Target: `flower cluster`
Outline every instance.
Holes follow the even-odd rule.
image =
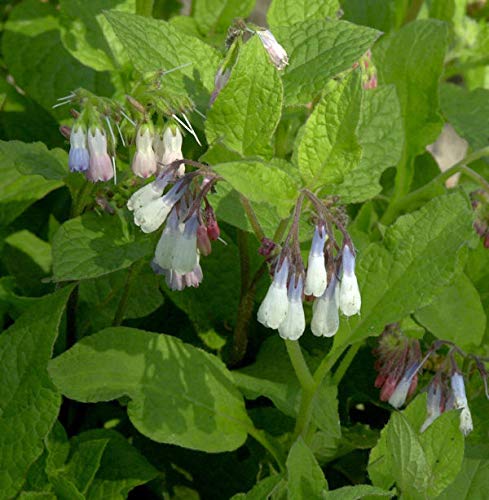
[[[379,344],[373,353],[378,357],[375,366],[378,373],[375,383],[376,387],[381,389],[380,397],[381,401],[387,401],[396,408],[400,408],[409,396],[413,394],[417,385],[419,372],[430,356],[443,346],[448,346],[449,350],[444,360],[438,367],[427,388],[427,416],[419,432],[424,432],[444,411],[455,409],[460,410],[460,430],[465,436],[473,430],[472,418],[467,399],[465,388],[464,378],[455,360],[455,353],[474,360],[483,380],[487,390],[487,374],[481,360],[471,355],[467,356],[464,352],[450,342],[442,341],[435,341],[422,359],[418,340],[407,337],[400,330],[397,323],[386,327],[379,340]]]
[[[133,212],[135,224],[145,233],[155,232],[166,222],[164,229],[156,247],[152,265],[154,271],[165,276],[167,285],[173,290],[182,290],[187,287],[198,287],[203,278],[200,262],[200,255],[208,256],[211,251],[211,241],[219,238],[219,228],[212,208],[206,196],[216,179],[205,176],[200,186],[197,181],[200,171],[194,171],[183,175],[181,168],[183,162],[175,161],[162,171],[155,180],[144,186],[133,194],[126,205]],[[200,209],[202,200],[206,203],[204,210]]]
[[[268,328],[277,329],[283,339],[298,340],[304,332],[306,326],[303,305],[304,295],[314,301],[311,328],[313,335],[331,337],[339,330],[339,310],[347,317],[360,313],[361,299],[355,271],[355,250],[351,239],[341,223],[331,213],[311,192],[305,192],[298,200],[291,229],[280,251],[272,261],[272,282],[258,312],[258,321]],[[298,233],[300,215],[304,196],[308,197],[318,212],[306,270],[301,256]],[[333,224],[343,233],[343,241],[341,246],[336,245]],[[267,239],[261,252],[265,255],[275,247]]]

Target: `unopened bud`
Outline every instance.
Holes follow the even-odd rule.
[[[197,232],[197,245],[199,250],[202,255],[207,256],[211,253],[212,249],[211,242],[208,233],[208,229],[203,225],[199,225]]]

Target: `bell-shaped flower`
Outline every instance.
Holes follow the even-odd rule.
[[[286,256],[281,263],[279,261],[275,270],[274,277],[265,297],[259,308],[257,316],[258,321],[268,328],[277,329],[285,318],[288,307],[287,286],[289,270],[288,258]]]
[[[136,225],[140,227],[143,232],[150,233],[157,230],[165,221],[176,202],[182,197],[186,190],[181,181],[179,181],[163,196],[156,199],[138,209],[134,209],[134,221]]]
[[[459,428],[464,435],[468,435],[473,430],[473,426],[471,414],[468,404],[463,376],[460,372],[455,372],[451,377],[451,384],[453,400],[453,408],[461,410],[460,415],[460,424]]]
[[[414,378],[417,374],[419,370],[420,366],[420,362],[415,362],[410,365],[406,370],[389,399],[389,404],[395,408],[400,408],[405,402],[409,392],[412,382]]]
[[[173,176],[172,174],[167,174],[147,184],[134,193],[129,199],[127,203],[127,208],[131,211],[137,210],[144,206],[161,197],[166,187]]]
[[[167,222],[160,238],[157,244],[153,261],[158,266],[163,269],[171,269],[172,267],[173,254],[175,253],[176,242],[183,232],[184,224],[180,224],[177,212],[175,206],[170,213]]]
[[[327,239],[327,235],[324,226],[316,226],[308,259],[308,265],[304,290],[305,295],[312,295],[316,297],[321,297],[326,290],[327,282],[327,273],[325,265],[324,246]]]
[[[315,300],[313,307],[313,317],[311,323],[311,329],[314,335],[319,336],[330,337],[335,335],[339,328],[339,288],[335,274],[333,274],[329,284],[321,297]]]
[[[89,169],[90,161],[89,152],[87,148],[87,135],[83,126],[79,124],[75,124],[71,132],[70,137],[69,166],[71,172],[83,172]]]
[[[193,214],[184,224],[183,230],[177,239],[174,252],[172,256],[172,261],[171,268],[176,271],[182,274],[190,273],[196,266],[198,262],[197,241],[197,229],[199,225],[197,214]]]
[[[166,166],[170,165],[174,161],[183,159],[182,148],[183,139],[180,130],[177,126],[170,125],[165,128],[163,135],[163,154],[161,158],[161,163]],[[182,176],[185,172],[185,165],[183,164],[178,167],[177,174],[178,176]]]
[[[305,329],[305,318],[302,300],[303,288],[303,281],[302,274],[297,277],[293,275],[289,281],[288,292],[288,306],[286,316],[278,328],[279,334],[283,339],[294,340],[299,340]]]
[[[443,389],[439,379],[436,375],[428,387],[427,400],[427,417],[420,429],[421,434],[423,432],[441,415],[442,411],[442,405]]]
[[[156,173],[157,169],[156,158],[153,148],[153,139],[154,133],[151,125],[144,124],[141,125],[136,134],[136,151],[132,163],[132,169],[134,174],[140,177],[146,178]]]
[[[93,182],[104,181],[110,180],[114,175],[113,165],[110,157],[107,152],[107,138],[105,132],[99,128],[97,126],[92,134],[91,130],[88,131],[88,146],[90,157],[89,168],[86,172],[87,179]]]
[[[273,64],[280,70],[284,69],[288,63],[288,57],[287,53],[283,47],[278,42],[275,38],[273,34],[268,30],[258,30],[257,33],[264,47],[268,53]]]
[[[343,272],[340,289],[339,300],[340,309],[345,316],[351,316],[359,313],[361,308],[361,298],[357,280],[355,273],[355,257],[349,245],[345,244],[343,252]]]

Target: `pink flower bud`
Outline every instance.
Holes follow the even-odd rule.
[[[197,245],[199,250],[202,255],[207,256],[211,253],[212,249],[211,243],[206,226],[200,225],[197,230]]]

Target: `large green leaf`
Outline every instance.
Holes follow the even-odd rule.
[[[416,319],[438,338],[455,342],[460,348],[476,347],[481,344],[486,328],[486,315],[478,292],[470,280],[464,273],[455,279],[453,284],[446,288],[434,299],[432,303],[416,312]]]
[[[394,496],[394,493],[369,485],[363,485],[347,486],[335,490],[329,491],[324,495],[324,500],[360,500],[364,498],[369,498],[388,497],[390,498]]]
[[[306,445],[300,436],[294,443],[291,448],[286,462],[287,470],[287,490],[289,499],[317,499],[322,498],[325,491],[327,491],[328,487],[325,477],[310,448]]]
[[[462,464],[461,470],[455,479],[442,494],[437,497],[437,500],[451,500],[455,499],[460,500],[484,499],[487,495],[489,487],[489,459],[465,458]]]
[[[154,245],[151,239],[147,235],[143,235],[139,230],[129,219],[122,216],[99,215],[92,212],[70,220],[62,225],[54,236],[52,245],[53,251],[53,272],[55,281],[77,280],[95,278],[128,267],[134,262],[153,253]]]
[[[237,448],[245,441],[250,423],[245,410],[242,398],[225,367],[217,358],[170,336],[121,327],[107,329],[83,339],[72,348],[51,362],[49,368],[50,375],[63,394],[72,399],[87,402],[105,401],[125,396],[129,397],[128,416],[139,431],[155,441],[174,444],[194,449],[211,452],[229,451]]]
[[[280,118],[282,103],[282,85],[278,72],[270,60],[258,37],[254,36],[241,50],[238,59],[227,84],[221,91],[207,115],[206,126],[206,135],[209,143],[219,141],[229,148],[245,156],[259,155],[264,156],[272,156],[272,150],[270,145],[271,139]]]
[[[178,67],[182,68],[164,77],[170,81],[179,84],[185,88],[185,80],[193,80],[202,84],[210,93],[214,86],[214,78],[219,61],[218,53],[213,48],[197,38],[183,33],[167,22],[116,11],[105,12],[108,20],[127,52],[136,69],[143,74],[153,71],[167,71]]]
[[[396,87],[401,106],[406,138],[406,150],[409,157],[414,156],[424,151],[425,146],[435,141],[443,125],[443,121],[438,109],[439,105],[438,88],[447,46],[448,31],[445,23],[434,20],[422,20],[408,23],[400,31],[381,41],[379,51],[374,53],[376,66],[378,70],[380,83],[393,83]]]
[[[386,230],[384,244],[374,243],[368,246],[364,253],[358,256],[359,264],[358,275],[363,299],[361,316],[349,319],[349,324],[343,323],[341,330],[335,338],[336,344],[344,344],[351,341],[357,341],[371,335],[380,335],[386,324],[398,321],[418,309],[430,303],[433,299],[452,279],[458,271],[463,248],[474,235],[471,222],[473,215],[468,200],[462,192],[457,191],[434,199],[417,211],[400,217],[397,222]]]
[[[251,12],[257,0],[196,0],[193,4],[193,15],[201,32],[205,34],[210,33],[225,33],[232,23],[234,19],[247,17]]]
[[[388,85],[364,92],[360,117],[357,129],[358,142],[362,150],[360,162],[353,167],[343,179],[341,183],[327,188],[327,192],[338,195],[344,203],[360,202],[371,198],[380,192],[382,188],[379,183],[382,172],[388,168],[397,164],[401,156],[404,143],[404,135],[401,111],[394,85]]]
[[[67,50],[82,63],[98,71],[115,70],[119,68],[120,64],[129,61],[121,44],[103,14],[107,9],[135,13],[136,0],[60,0],[60,24],[62,41]]]
[[[308,187],[315,189],[330,184],[340,184],[360,161],[362,151],[356,135],[356,130],[359,119],[362,100],[361,75],[359,71],[353,71],[348,77],[332,86],[323,96],[306,123],[299,144],[297,158],[301,175]]]
[[[440,87],[440,94],[441,108],[448,121],[452,124],[457,132],[468,141],[471,147],[475,150],[485,147],[489,145],[489,125],[486,118],[489,114],[489,90],[480,88],[470,92],[459,85],[445,84]]]
[[[384,32],[388,32],[400,28],[404,19],[409,4],[409,0],[344,0],[341,2],[344,13],[344,19],[360,25],[369,26]]]
[[[63,185],[60,178],[67,174],[61,162],[61,158],[66,157],[65,153],[58,149],[50,151],[41,143],[34,143],[30,144],[17,141],[4,142],[0,140],[0,225],[7,225],[22,213],[27,207],[47,194]]]
[[[225,179],[238,192],[253,202],[262,203],[266,203],[276,209],[279,216],[284,218],[289,214],[295,203],[298,193],[298,188],[296,179],[274,163],[267,163],[260,161],[246,161],[245,160],[215,165],[212,169]]]
[[[31,307],[7,330],[0,337],[0,362],[2,383],[0,385],[0,498],[12,498],[18,493],[25,479],[28,468],[43,452],[43,441],[55,422],[61,402],[61,398],[49,378],[46,369],[58,333],[58,329],[65,306],[73,287],[69,286],[54,294],[46,297]]]
[[[368,27],[354,25],[345,21],[327,20],[310,20],[304,22],[300,22],[288,27],[277,28],[274,32],[278,40],[287,50],[289,57],[289,64],[285,70],[283,78],[286,104],[290,105],[307,103],[320,94],[328,80],[341,72],[351,68],[354,63],[363,55],[381,33]]]
[[[323,19],[327,17],[335,17],[339,10],[340,6],[338,0],[273,0],[267,13],[267,19],[268,23],[272,28],[278,26],[288,26],[303,21],[315,19]]]
[[[4,29],[2,40],[2,51],[8,70],[13,76],[17,84],[31,97],[57,117],[66,116],[67,110],[51,110],[58,98],[66,95],[76,88],[82,87],[92,91],[111,92],[111,86],[108,82],[107,75],[102,75],[83,65],[72,56],[64,47],[61,42],[59,27],[59,13],[55,6],[49,3],[32,0],[27,0],[16,5],[10,14]]]

